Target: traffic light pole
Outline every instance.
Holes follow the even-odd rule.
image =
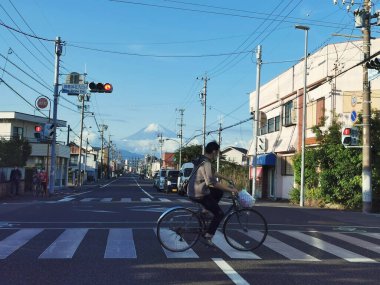
[[[62,43],[60,37],[57,37],[55,41],[55,65],[54,86],[54,90],[53,113],[53,137],[51,143],[51,161],[49,181],[49,195],[54,194],[55,179],[56,157],[56,138],[57,116],[57,110],[59,93],[58,88],[59,90],[59,67],[60,57],[62,53]]]

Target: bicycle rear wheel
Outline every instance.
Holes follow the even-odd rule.
[[[268,230],[267,223],[265,219],[260,213],[253,209],[249,208],[239,209],[240,210],[235,211],[228,215],[223,225],[223,230],[224,236],[228,244],[232,247],[238,250],[243,251],[247,251],[255,249],[259,247],[264,241],[267,235]]]
[[[189,209],[181,207],[176,207],[165,211],[158,220],[157,227],[157,236],[159,241],[162,246],[168,250],[175,252],[180,252],[185,251],[193,246],[197,241],[201,233],[201,223],[196,213]]]

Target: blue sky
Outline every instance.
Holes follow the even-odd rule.
[[[39,114],[19,96],[16,92],[32,104],[41,93],[52,98],[54,74],[54,42],[36,38],[54,40],[58,35],[65,43],[60,72],[64,74],[70,72],[87,73],[87,81],[113,83],[114,91],[110,94],[92,94],[88,111],[94,112],[95,117],[85,117],[85,135],[89,137],[91,145],[99,146],[99,135],[96,123],[109,125],[107,133],[118,148],[149,153],[158,143],[122,141],[143,128],[157,124],[176,132],[179,130],[179,114],[176,109],[184,109],[184,140],[199,133],[202,128],[202,107],[199,97],[204,82],[196,78],[209,77],[207,93],[207,131],[217,130],[220,120],[223,126],[231,126],[250,117],[248,93],[256,89],[256,62],[254,50],[261,43],[263,52],[262,85],[296,63],[304,55],[304,32],[293,28],[297,23],[310,26],[308,51],[312,52],[329,43],[344,41],[347,39],[332,36],[333,33],[360,35],[360,30],[354,28],[353,13],[348,13],[342,4],[335,5],[329,0],[318,1],[304,0],[230,1],[192,0],[177,1],[161,0],[112,1],[102,0],[2,0],[0,8],[0,22],[34,37],[23,35],[0,25],[0,63],[2,78],[8,85],[0,83],[0,95],[3,99],[0,107],[1,111],[17,111],[32,114]],[[77,135],[80,131],[80,116],[77,98],[62,93],[57,117],[68,122]],[[222,147],[233,145],[248,148],[252,133],[252,121],[224,130]],[[67,130],[59,130],[59,140],[66,140]],[[66,75],[60,75],[60,84],[64,81]],[[206,139],[216,139],[216,133]],[[373,1],[375,10],[379,1]],[[166,147],[176,147],[175,143]],[[377,36],[375,28],[373,36]]]

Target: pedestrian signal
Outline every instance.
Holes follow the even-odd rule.
[[[53,139],[53,138],[55,131],[54,124],[48,123],[46,125],[45,123],[44,130],[44,135],[45,139],[49,140]]]
[[[348,146],[357,146],[359,142],[359,132],[357,127],[344,127],[342,130],[342,137],[341,139],[342,143],[345,147]]]
[[[41,139],[42,135],[43,128],[41,127],[43,126],[37,125],[35,126],[34,127],[34,137],[37,139]]]

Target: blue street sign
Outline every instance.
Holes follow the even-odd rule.
[[[351,121],[354,122],[357,120],[357,115],[356,111],[352,111],[351,114]]]

